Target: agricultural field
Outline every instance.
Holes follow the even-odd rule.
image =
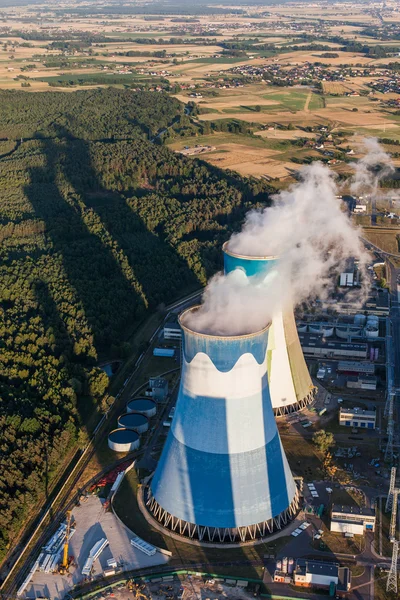
[[[340,130],[346,132],[348,145],[361,135],[373,135],[395,140],[400,140],[400,118],[394,107],[387,108],[387,101],[396,102],[399,95],[391,90],[371,92],[370,82],[381,75],[380,81],[391,80],[395,76],[386,69],[400,53],[391,53],[386,57],[365,53],[361,44],[391,49],[400,39],[375,40],[365,33],[370,25],[381,26],[377,17],[356,4],[347,17],[336,4],[313,7],[313,15],[301,4],[276,6],[247,8],[247,14],[234,7],[219,7],[209,11],[195,7],[186,15],[140,13],[140,8],[104,15],[89,8],[78,9],[67,1],[58,12],[50,1],[51,21],[44,20],[40,29],[23,5],[11,9],[0,8],[0,89],[23,89],[27,92],[49,90],[74,90],[110,86],[139,90],[164,91],[184,103],[195,102],[198,110],[191,123],[166,142],[173,150],[193,145],[193,135],[197,137],[217,120],[238,121],[248,125],[248,133],[235,136],[234,130],[228,140],[209,143],[217,149],[202,158],[215,165],[257,177],[290,179],[303,159],[319,157],[306,140],[318,142],[318,128],[327,127],[332,134]],[[387,20],[396,24],[399,16],[389,3],[385,13]],[[288,142],[285,148],[264,143],[273,139]],[[360,42],[360,49],[346,48],[345,44],[356,39]],[[333,166],[339,172],[345,171],[345,164]],[[304,148],[297,147],[300,139],[304,139]],[[68,28],[64,20],[68,12]],[[300,19],[295,26],[292,18]],[[347,97],[352,92],[361,95]]]
[[[348,91],[348,88],[341,83],[339,82],[329,82],[324,81],[322,84],[323,93],[326,94],[336,95],[340,96],[345,94],[344,93]]]

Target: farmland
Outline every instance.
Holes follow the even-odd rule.
[[[70,10],[67,31],[64,20],[65,10],[52,11],[51,27],[45,19],[40,31],[23,5],[9,11],[0,8],[2,43],[0,47],[0,89],[23,89],[29,92],[85,89],[106,86],[168,93],[186,104],[197,104],[197,114],[192,115],[191,122],[168,136],[164,141],[173,150],[192,145],[194,135],[199,145],[205,133],[209,143],[217,149],[202,158],[217,166],[232,169],[246,175],[291,180],[298,163],[319,158],[312,143],[318,143],[320,128],[328,128],[331,135],[344,134],[336,142],[351,145],[361,135],[375,135],[395,140],[400,140],[400,118],[396,113],[396,93],[372,90],[371,83],[377,77],[381,83],[379,89],[395,78],[390,65],[396,62],[396,52],[384,57],[366,53],[365,46],[374,43],[390,50],[397,42],[391,33],[390,41],[373,40],[365,34],[367,26],[381,26],[374,16],[355,4],[347,18],[336,4],[322,9],[317,3],[311,16],[303,5],[294,3],[291,8],[270,6],[268,12],[254,5],[246,14],[234,8],[218,8],[214,14],[194,6],[185,17],[155,11],[151,17],[136,8],[124,14],[112,11],[106,16],[90,9]],[[223,120],[230,134],[227,139],[209,137],[213,130],[224,129]],[[397,13],[388,4],[386,18],[396,24]],[[346,171],[346,165],[340,162],[332,167],[341,172]],[[356,39],[360,41],[359,49],[345,47]],[[285,141],[285,146],[270,143],[272,139]],[[240,136],[232,125],[240,122]]]

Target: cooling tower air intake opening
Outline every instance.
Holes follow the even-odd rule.
[[[229,240],[223,244],[222,248],[224,253],[235,258],[249,260],[256,260],[254,261],[260,260],[264,261],[273,260],[275,261],[279,259],[279,256],[275,255],[256,255],[236,253],[235,251],[230,249],[229,246],[230,241]]]
[[[178,317],[178,321],[184,333],[194,336],[205,338],[211,341],[225,341],[230,342],[251,340],[251,338],[257,338],[266,332],[267,332],[271,325],[270,321],[262,328],[256,331],[230,335],[229,334],[219,335],[221,334],[198,331],[186,323],[187,319],[201,309],[202,305],[195,305],[183,311]]]

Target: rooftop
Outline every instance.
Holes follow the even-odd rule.
[[[375,516],[375,509],[366,507],[361,507],[357,505],[350,506],[348,505],[332,504],[332,512],[338,513],[349,514],[369,516]]]
[[[362,409],[358,407],[351,408],[341,407],[340,410],[340,414],[350,414],[359,416],[363,416],[376,417],[376,410],[370,410]]]
[[[296,562],[296,567],[295,571],[300,574],[301,573],[311,573],[311,574],[327,576],[338,577],[339,563],[332,563],[302,559],[298,559]]]
[[[323,347],[327,348],[347,350],[353,350],[366,352],[367,348],[367,344],[363,343],[349,343],[336,341],[332,341],[327,339],[322,335],[311,334],[307,333],[299,333],[299,338],[302,345],[309,346]]]
[[[374,363],[368,362],[346,361],[339,361],[337,369],[339,371],[344,371],[357,372],[368,373],[372,375],[375,373],[375,367]]]
[[[168,329],[179,330],[181,329],[180,325],[178,322],[174,322],[170,321],[164,324],[164,328]]]

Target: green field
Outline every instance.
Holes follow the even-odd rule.
[[[281,106],[280,107],[276,106],[273,107],[274,110],[278,109],[280,110],[285,109],[293,111],[303,110],[309,91],[300,91],[291,89],[287,92],[281,92],[266,94],[262,96],[267,100],[271,100],[279,102]]]
[[[231,144],[244,145],[251,147],[277,150],[278,151],[285,152],[289,150],[291,146],[290,141],[286,140],[279,140],[248,135],[221,132],[217,132],[209,135],[200,135],[195,137],[189,136],[190,140],[187,138],[181,138],[172,141],[167,145],[173,150],[183,149],[182,148],[187,145],[194,145],[195,143],[199,145],[207,145],[216,146],[224,144]]]
[[[316,94],[313,93],[308,107],[310,111],[317,110],[325,107],[325,99],[323,96]]]

